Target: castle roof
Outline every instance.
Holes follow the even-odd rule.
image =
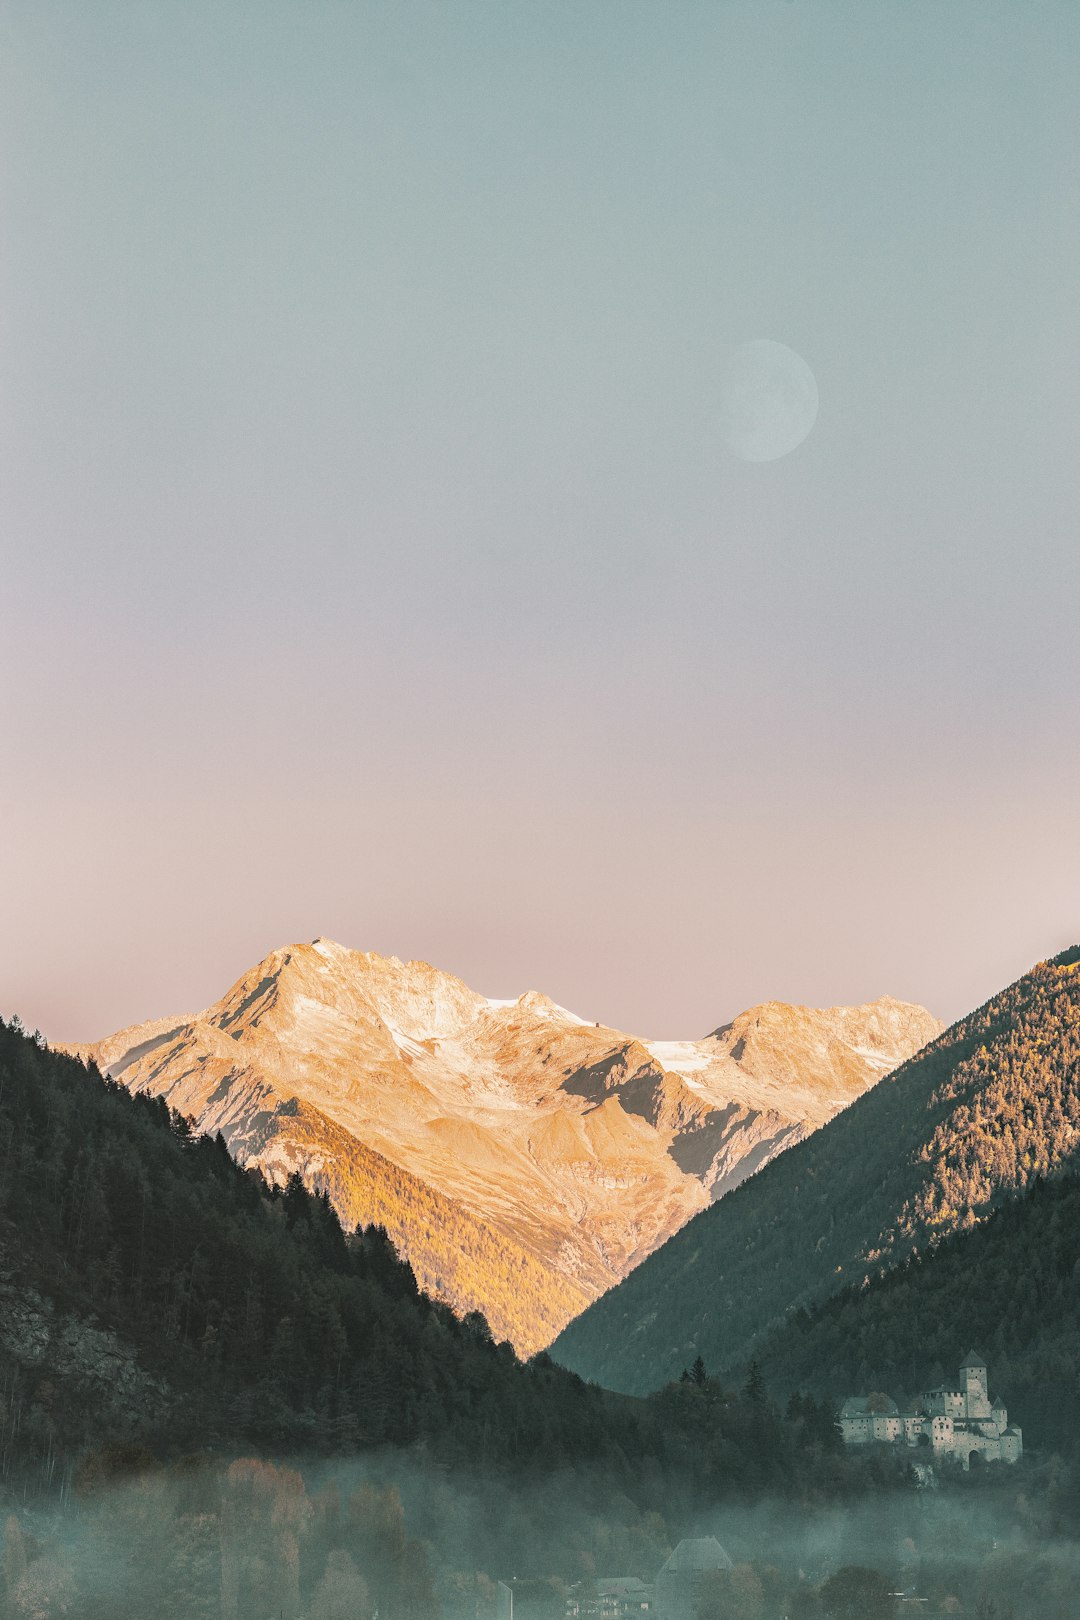
[[[987,1364],[985,1359],[977,1350],[970,1350],[960,1369],[962,1372],[968,1370],[986,1370]]]
[[[847,1398],[841,1406],[840,1417],[879,1416],[896,1416],[898,1410],[894,1401],[886,1397],[853,1396]]]
[[[660,1575],[709,1571],[717,1569],[730,1569],[734,1567],[731,1558],[714,1536],[699,1538],[685,1538],[680,1541],[661,1569]]]

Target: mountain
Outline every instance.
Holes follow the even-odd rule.
[[[133,1092],[163,1098],[204,1133],[221,1133],[234,1156],[282,1184],[293,1171],[330,1196],[347,1227],[379,1221],[411,1262],[422,1287],[462,1311],[482,1309],[498,1335],[530,1354],[708,1204],[825,1122],[939,1031],[925,1010],[885,998],[864,1007],[816,1010],[769,1003],[745,1013],[700,1041],[650,1042],[580,1019],[534,991],[511,1001],[491,1001],[427,964],[356,952],[322,939],[273,952],[206,1012],[139,1025],[78,1051]]]
[[[551,1348],[557,1359],[588,1377],[631,1392],[652,1388],[673,1377],[699,1354],[716,1370],[742,1365],[786,1315],[888,1268],[954,1232],[971,1228],[1011,1193],[1072,1163],[1080,1145],[1080,948],[1039,966],[950,1029],[820,1130],[689,1224],[637,1270],[569,1326]]]
[[[453,1466],[487,1476],[492,1499],[482,1518],[503,1524],[516,1559],[526,1527],[507,1512],[511,1492],[544,1474],[559,1476],[545,1503],[565,1511],[570,1482],[595,1475],[594,1504],[615,1501],[622,1526],[630,1498],[649,1514],[677,1500],[688,1514],[696,1491],[730,1492],[751,1474],[760,1490],[804,1489],[820,1473],[818,1455],[829,1415],[765,1432],[747,1404],[706,1400],[700,1389],[641,1403],[585,1384],[541,1355],[525,1366],[474,1317],[462,1319],[418,1290],[413,1274],[377,1225],[346,1237],[325,1194],[313,1194],[293,1175],[281,1190],[237,1166],[219,1138],[199,1137],[159,1099],[136,1095],[0,1020],[0,1500],[69,1491],[76,1463],[84,1485],[154,1467],[143,1446],[193,1465],[242,1448],[320,1455],[400,1448],[414,1474],[427,1460],[459,1541],[464,1530],[444,1474]],[[156,1486],[140,1502],[137,1516],[159,1533]]]

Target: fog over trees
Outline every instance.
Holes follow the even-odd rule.
[[[344,1234],[328,1202],[294,1179],[282,1190],[235,1166],[220,1140],[198,1138],[161,1102],[133,1096],[72,1058],[52,1052],[13,1024],[0,1026],[0,1481],[4,1497],[2,1620],[70,1614],[92,1620],[155,1615],[348,1620],[495,1620],[499,1581],[522,1582],[518,1614],[560,1620],[567,1595],[615,1573],[652,1579],[680,1536],[708,1532],[730,1545],[735,1569],[702,1592],[699,1620],[830,1616],[913,1580],[939,1604],[1001,1603],[1010,1593],[1039,1591],[1043,1616],[1069,1613],[1062,1594],[1074,1574],[1069,1534],[1080,1500],[1071,1448],[1052,1443],[1014,1479],[992,1465],[981,1478],[921,1492],[902,1452],[845,1452],[827,1379],[782,1385],[778,1359],[724,1379],[700,1355],[647,1400],[608,1393],[539,1355],[523,1364],[477,1314],[463,1319],[425,1297],[379,1227]],[[1006,1245],[1012,1220],[1077,1195],[1066,1178],[969,1236]],[[1062,1202],[1046,1265],[1060,1268],[1072,1205]]]

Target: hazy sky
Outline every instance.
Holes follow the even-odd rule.
[[[0,1006],[60,1040],[206,1004],[273,946],[316,936],[437,962],[492,996],[538,987],[588,1016],[654,1036],[699,1035],[757,999],[850,1002],[889,992],[953,1017],[1080,933],[1080,112],[1080,5],[982,0],[755,0],[216,3],[11,0],[0,9],[3,290],[0,446]],[[720,380],[731,349],[759,337],[791,345],[817,376],[821,412],[808,440],[782,461],[739,462],[719,436]]]

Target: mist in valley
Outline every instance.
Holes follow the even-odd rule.
[[[924,1488],[883,1458],[877,1491],[843,1501],[695,1500],[675,1483],[667,1511],[644,1507],[597,1474],[575,1469],[506,1478],[449,1469],[412,1453],[391,1452],[349,1459],[191,1456],[163,1465],[138,1446],[102,1447],[84,1456],[58,1494],[8,1493],[4,1514],[0,1615],[6,1620],[75,1616],[91,1620],[138,1620],[151,1615],[186,1620],[507,1620],[511,1598],[517,1620],[561,1620],[570,1599],[581,1616],[615,1611],[596,1606],[599,1581],[636,1576],[649,1586],[682,1537],[716,1537],[734,1566],[703,1575],[693,1593],[692,1613],[702,1620],[827,1620],[917,1613],[966,1615],[982,1620],[1071,1620],[1080,1583],[1080,1543],[1073,1536],[1077,1493],[1071,1468],[1058,1458],[1035,1459],[1012,1471],[995,1464],[966,1477],[949,1471]]]

